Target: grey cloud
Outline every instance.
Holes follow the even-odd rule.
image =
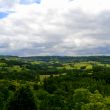
[[[0,54],[8,54],[24,56],[27,55],[77,55],[98,54],[110,54],[109,41],[110,43],[110,28],[109,30],[110,25],[109,21],[110,17],[110,12],[104,12],[98,15],[89,15],[77,10],[69,10],[66,12],[58,12],[58,10],[47,10],[49,11],[45,13],[37,14],[33,12],[32,17],[31,14],[24,17],[17,18],[16,12],[11,15],[6,19],[2,21],[0,21],[0,30],[1,28],[0,37],[0,41],[3,41],[3,43],[0,42]],[[13,16],[16,15],[16,17]]]

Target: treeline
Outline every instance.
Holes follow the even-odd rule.
[[[47,62],[52,61],[59,61],[63,63],[66,62],[81,62],[94,61],[103,63],[108,64],[109,63],[110,65],[110,56],[34,56],[30,57],[20,57],[25,60],[35,61],[35,60],[39,61],[43,61]]]
[[[42,61],[46,62],[53,61],[59,61],[63,63],[68,62],[85,62],[92,61],[99,62],[107,64],[110,64],[110,56],[35,56],[25,57],[11,56],[6,56],[8,55],[4,56],[2,56],[1,54],[0,59],[10,59],[8,60],[13,59],[15,59],[23,61],[23,60],[26,61]]]

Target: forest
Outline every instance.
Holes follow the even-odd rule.
[[[0,110],[110,110],[110,56],[79,56],[75,57],[71,56],[37,56],[33,57],[33,56],[28,57],[8,56],[0,56]]]

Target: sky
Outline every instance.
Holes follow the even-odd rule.
[[[43,56],[47,55],[52,56],[69,56],[100,55],[110,55],[110,0],[0,0],[0,55],[6,55],[29,56]]]

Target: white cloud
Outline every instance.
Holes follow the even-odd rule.
[[[14,9],[16,2],[15,0],[12,1],[8,0],[0,0],[0,12],[5,12],[14,11]]]
[[[28,5],[36,3],[40,3],[40,0],[0,0],[0,12],[15,12],[16,10],[16,6],[21,4],[22,5]]]
[[[14,7],[15,11],[15,13],[11,13],[8,17],[5,18],[0,20],[0,54],[26,55],[74,55],[79,54],[83,55],[84,53],[87,54],[94,54],[98,52],[100,54],[107,53],[106,51],[102,51],[101,47],[102,48],[104,48],[108,47],[110,40],[109,35],[110,37],[110,29],[109,31],[110,23],[109,24],[110,15],[109,17],[110,11],[108,5],[109,4],[110,6],[110,4],[109,0],[106,0],[106,4],[104,0],[82,0],[72,0],[74,1],[66,0],[42,0],[41,5],[35,3],[28,5],[19,4],[16,2],[17,3]],[[107,49],[108,53],[110,53],[110,49]]]
[[[96,14],[106,10],[110,10],[110,0],[75,0],[74,2],[76,6],[77,7],[78,7],[85,12],[89,13],[93,13],[94,14],[95,13]]]

